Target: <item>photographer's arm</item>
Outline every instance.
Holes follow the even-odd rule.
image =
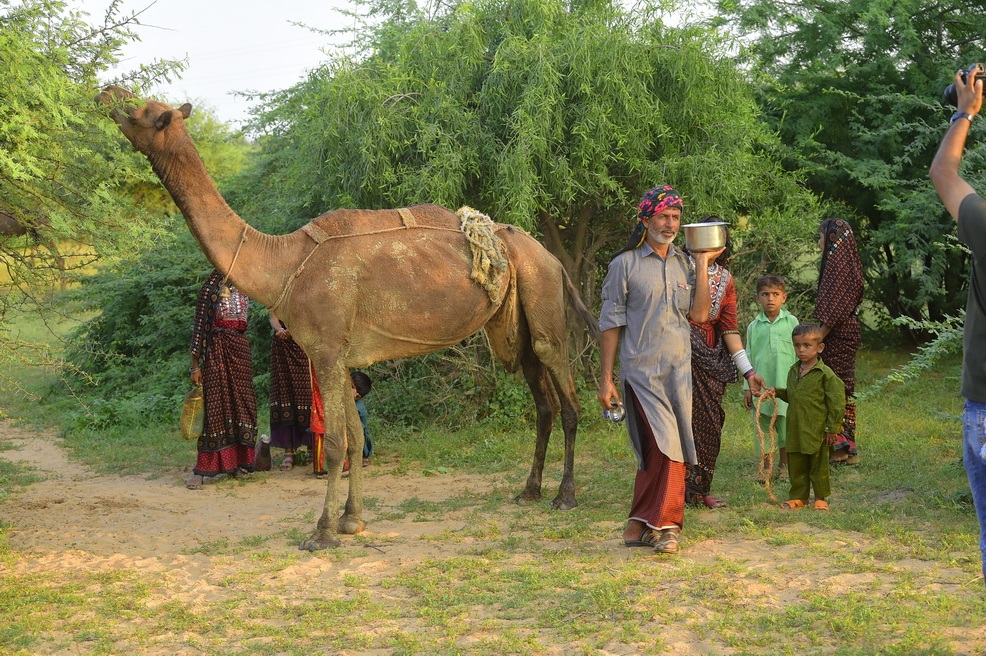
[[[959,208],[963,199],[975,191],[958,173],[967,136],[971,128],[972,120],[961,117],[952,121],[929,169],[929,177],[950,215],[957,221]],[[983,82],[974,75],[967,75],[967,81],[963,82],[960,70],[955,77],[955,83],[958,99],[957,107],[959,112],[975,117],[981,111],[983,96]]]

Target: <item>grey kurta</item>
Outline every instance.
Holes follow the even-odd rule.
[[[634,394],[646,415],[660,451],[673,461],[697,464],[691,424],[692,408],[690,329],[687,314],[692,302],[695,276],[686,255],[670,245],[667,259],[662,259],[646,242],[638,248],[622,253],[610,263],[602,291],[601,331],[622,327],[620,342],[620,375],[626,403],[630,439],[638,458],[638,467],[642,467],[641,435],[632,403]]]

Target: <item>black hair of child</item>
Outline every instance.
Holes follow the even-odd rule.
[[[783,277],[773,274],[766,274],[759,277],[756,282],[756,289],[758,293],[765,288],[778,288],[786,292],[786,282]]]
[[[792,337],[800,337],[804,336],[808,337],[812,336],[816,336],[821,339],[823,336],[823,332],[821,326],[817,323],[800,323],[792,330]]]
[[[370,392],[372,384],[372,380],[365,372],[358,370],[353,370],[350,375],[356,390],[360,397],[365,397]]]

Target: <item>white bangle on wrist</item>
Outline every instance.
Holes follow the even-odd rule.
[[[742,376],[747,377],[755,373],[751,363],[744,348],[739,350],[731,355],[733,361],[738,371]]]

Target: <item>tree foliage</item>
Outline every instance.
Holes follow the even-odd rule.
[[[786,147],[785,162],[789,168],[807,172],[811,188],[859,223],[870,296],[892,315],[936,322],[959,312],[964,304],[968,259],[949,237],[955,229],[927,178],[927,170],[954,108],[941,106],[942,89],[952,81],[955,71],[983,58],[986,47],[986,3],[949,0],[846,0],[791,3],[774,0],[719,0],[719,13],[745,46],[740,57],[761,85],[761,102],[771,126],[778,131]],[[986,189],[985,149],[974,130],[965,155],[964,174],[977,189]]]
[[[120,148],[120,137],[93,102],[99,75],[117,60],[120,47],[133,36],[130,29],[137,19],[120,15],[115,2],[108,9],[102,25],[90,25],[80,13],[66,10],[64,2],[32,0],[16,3],[0,0],[0,62],[0,87],[5,91],[0,96],[0,210],[28,229],[33,238],[53,248],[64,239],[85,244],[83,265],[97,256],[132,250],[142,237],[142,212],[129,196],[113,193],[141,174],[127,164],[129,155]],[[43,251],[25,259],[21,248],[4,240],[0,256],[15,283],[33,284],[59,264]],[[133,74],[131,82],[154,80],[154,72],[148,68]],[[155,71],[165,71],[177,64],[173,62],[158,62]]]
[[[338,55],[293,88],[269,97],[254,127],[264,133],[262,158],[252,185],[268,189],[263,198],[292,226],[331,207],[388,207],[432,201],[455,208],[466,203],[538,234],[580,284],[587,299],[594,299],[598,272],[632,227],[635,207],[643,191],[656,184],[672,183],[685,194],[688,216],[716,213],[737,225],[751,268],[785,268],[791,261],[792,238],[809,239],[817,216],[813,198],[776,163],[777,140],[764,128],[749,86],[726,56],[722,38],[714,29],[666,26],[656,6],[643,6],[631,13],[608,0],[568,2],[561,0],[485,0],[421,6],[403,2],[362,4],[374,22],[356,27],[353,52]]]
[[[175,210],[144,158],[135,153],[93,98],[101,86],[112,81],[141,91],[181,70],[182,64],[173,60],[149,62],[113,80],[99,80],[119,58],[121,46],[135,38],[140,13],[122,14],[117,1],[110,2],[100,22],[92,23],[88,15],[68,9],[65,3],[51,0],[0,1],[0,193],[0,220],[10,234],[0,236],[0,262],[9,285],[0,298],[0,365],[12,361],[58,365],[43,346],[13,338],[7,312],[22,305],[24,311],[51,313],[49,290],[93,266],[141,252],[163,236],[160,219]],[[248,146],[240,133],[233,132],[208,111],[200,111],[189,125],[219,180],[242,168]],[[19,390],[17,382],[0,375],[0,387]]]

